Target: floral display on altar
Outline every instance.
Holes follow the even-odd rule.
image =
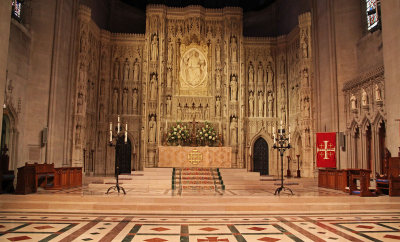
[[[218,141],[218,137],[216,132],[211,124],[207,122],[205,122],[204,126],[198,129],[197,128],[196,135],[197,145],[205,145],[212,146]]]
[[[221,143],[220,138],[217,132],[214,128],[212,124],[206,122],[198,127],[193,127],[192,131],[188,129],[186,125],[181,123],[182,122],[178,122],[168,129],[166,141],[168,145],[179,145],[186,146],[184,145],[207,146],[213,146]]]
[[[167,143],[171,145],[175,144],[178,145],[182,145],[188,143],[190,139],[190,133],[186,126],[179,122],[177,122],[176,125],[172,126],[169,130],[169,131],[167,135]]]

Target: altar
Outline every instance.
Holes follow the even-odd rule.
[[[159,158],[158,167],[198,167],[221,168],[231,168],[232,147],[210,147],[204,146],[200,147],[180,146],[158,146],[158,152]]]

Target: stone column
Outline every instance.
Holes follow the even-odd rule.
[[[400,110],[398,105],[400,101],[400,97],[398,94],[398,90],[400,90],[400,81],[399,83],[400,71],[399,67],[400,65],[400,32],[398,29],[398,24],[400,21],[400,1],[396,0],[386,0],[381,2],[382,24],[383,57],[385,70],[384,72],[385,78],[385,107],[387,115],[387,129],[386,133],[387,139],[387,146],[393,156],[398,156],[398,148],[400,145],[400,139],[399,122],[395,120],[400,118]]]
[[[8,55],[9,43],[10,30],[11,14],[11,0],[2,0],[0,3],[0,60],[0,103],[2,107],[4,101],[4,97],[6,82],[6,75]],[[3,117],[3,112],[0,112],[0,121]],[[1,129],[2,123],[0,123],[0,131]]]

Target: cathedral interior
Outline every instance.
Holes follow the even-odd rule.
[[[170,143],[171,132],[179,125],[190,131],[204,124],[211,127],[216,143],[205,143],[228,151],[230,172],[258,173],[261,177],[282,178],[301,171],[301,177],[306,179],[304,185],[318,183],[319,172],[317,134],[330,132],[336,134],[335,166],[337,170],[368,170],[372,186],[376,186],[378,179],[388,174],[389,156],[400,157],[400,68],[400,0],[266,0],[258,1],[190,0],[1,0],[0,8],[0,98],[4,100],[2,119],[1,152],[8,160],[3,171],[12,171],[15,187],[19,169],[28,164],[54,164],[53,168],[78,167],[84,185],[101,177],[114,177],[118,160],[118,174],[154,172],[163,177],[163,167],[173,168],[176,173],[176,167],[165,165],[161,159],[163,147],[180,148],[182,143]],[[276,147],[276,135],[283,127],[289,135],[290,148],[281,156]],[[354,240],[351,236],[342,234],[347,240]],[[133,178],[121,177],[123,182]],[[395,203],[399,200],[381,200]],[[65,241],[78,238],[69,236]]]

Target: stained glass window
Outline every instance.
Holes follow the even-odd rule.
[[[21,20],[21,16],[22,2],[21,0],[12,0],[12,16],[18,20]]]
[[[378,12],[378,0],[366,0],[366,8],[367,18],[368,30],[371,30],[378,26],[379,21]]]

